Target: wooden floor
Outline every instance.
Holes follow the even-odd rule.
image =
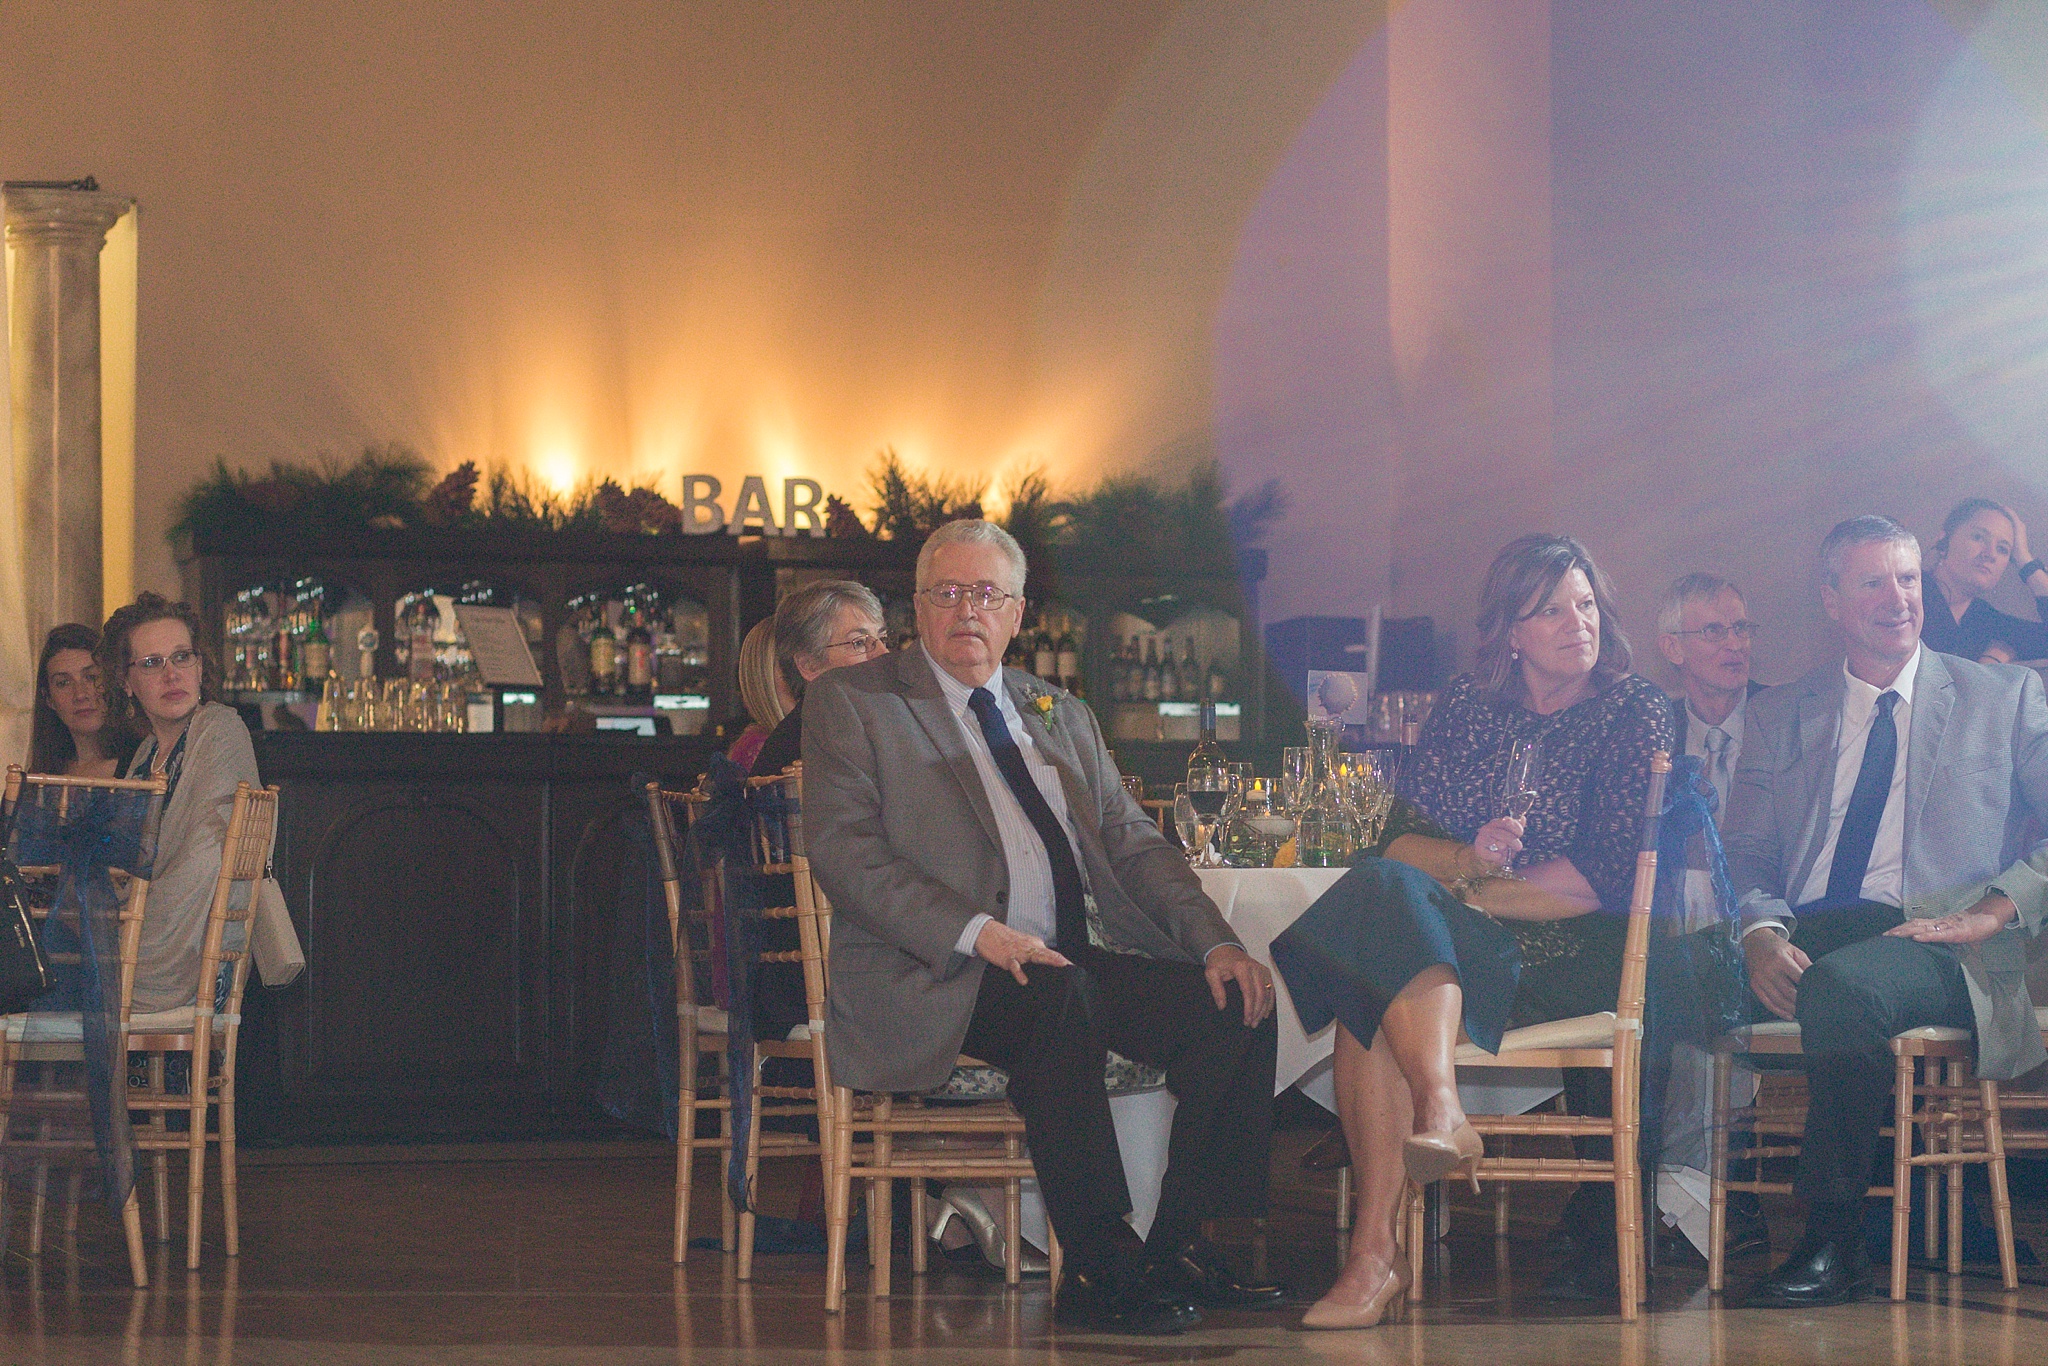
[[[17,1220],[0,1275],[6,1333],[0,1366],[34,1363],[603,1363],[1065,1361],[1091,1363],[1203,1361],[1793,1363],[1995,1363],[2048,1361],[2048,1268],[2025,1268],[2019,1292],[2003,1293],[1992,1270],[1960,1279],[1915,1271],[1909,1304],[1872,1303],[1809,1313],[1723,1309],[1703,1291],[1704,1271],[1666,1272],[1642,1323],[1623,1326],[1609,1306],[1565,1307],[1533,1299],[1547,1259],[1541,1235],[1555,1202],[1521,1199],[1505,1258],[1497,1257],[1489,1210],[1456,1214],[1419,1321],[1362,1333],[1302,1334],[1297,1311],[1218,1316],[1198,1335],[1152,1341],[1050,1332],[1044,1282],[1007,1294],[999,1281],[946,1270],[917,1283],[899,1261],[896,1296],[874,1302],[856,1271],[846,1316],[828,1320],[821,1310],[821,1257],[763,1257],[752,1285],[739,1285],[718,1253],[696,1252],[681,1270],[668,1261],[669,1157],[658,1145],[583,1147],[252,1153],[245,1162],[243,1256],[227,1261],[210,1226],[205,1270],[188,1276],[177,1247],[156,1249],[150,1290],[129,1289],[116,1228],[99,1208],[85,1208],[78,1236],[27,1259]],[[1283,1134],[1267,1248],[1271,1268],[1311,1297],[1333,1277],[1338,1247],[1328,1219],[1333,1185],[1293,1174],[1306,1134]],[[2022,1234],[2048,1252],[2048,1201],[2028,1199],[2021,1210]],[[1736,1290],[1765,1269],[1761,1259],[1739,1267]],[[794,1200],[786,1182],[768,1194],[771,1208]],[[1793,1230],[1783,1219],[1774,1223],[1782,1250]]]

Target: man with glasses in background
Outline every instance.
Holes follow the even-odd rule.
[[[1679,578],[1661,598],[1657,615],[1659,650],[1676,671],[1679,689],[1670,697],[1674,724],[1684,754],[1697,756],[1717,795],[1717,825],[1725,824],[1732,781],[1742,749],[1746,704],[1763,687],[1751,678],[1756,623],[1748,618],[1741,590],[1724,578],[1697,571]],[[1704,1050],[1681,1043],[1672,1061],[1656,1192],[1661,1217],[1657,1249],[1660,1263],[1704,1265],[1707,1242],[1713,1062]],[[1756,1195],[1735,1191],[1728,1196],[1726,1255],[1737,1257],[1769,1250],[1768,1230]],[[1685,879],[1686,929],[1703,929],[1721,915],[1698,843]],[[1755,1092],[1755,1073],[1738,1066],[1733,1079],[1736,1104],[1746,1103]]]
[[[834,910],[826,1047],[835,1082],[874,1092],[922,1092],[944,1084],[962,1051],[1007,1071],[1052,1224],[1071,1268],[1054,1310],[1059,1324],[1133,1333],[1175,1333],[1201,1322],[1197,1306],[1274,1307],[1286,1298],[1281,1286],[1244,1283],[1201,1233],[1204,1219],[1265,1211],[1276,1035],[1272,975],[1245,952],[1183,858],[1124,789],[1091,710],[1072,696],[1000,663],[1022,620],[1026,562],[1018,542],[992,523],[969,519],[944,525],[924,545],[917,564],[917,646],[819,676],[807,692],[803,753],[811,865]],[[1157,1214],[1143,1243],[1124,1218],[1132,1208],[1104,1084],[1105,1048],[1165,1070],[1177,1105]]]
[[[807,585],[787,595],[776,607],[773,630],[777,666],[796,703],[763,743],[752,767],[753,777],[777,775],[802,756],[803,699],[809,684],[829,669],[860,663],[888,651],[884,609],[873,591],[852,580],[834,579]]]

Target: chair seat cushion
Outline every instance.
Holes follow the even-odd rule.
[[[82,1017],[74,1012],[27,1012],[5,1016],[5,1024],[8,1041],[13,1044],[40,1044],[69,1043],[83,1045]]]
[[[195,1026],[195,1009],[191,1006],[152,1012],[133,1012],[130,1021],[130,1035],[157,1034],[182,1034],[192,1032]]]
[[[1617,1017],[1615,1012],[1608,1011],[1509,1030],[1502,1037],[1501,1055],[1518,1051],[1599,1047],[1612,1045]],[[1454,1060],[1459,1063],[1482,1062],[1496,1057],[1473,1044],[1467,1042],[1457,1048]]]
[[[1941,1026],[1924,1026],[1905,1031],[1895,1037],[1908,1040],[1934,1042],[1962,1042],[1973,1038],[1972,1030]],[[1756,1023],[1748,1027],[1750,1036],[1774,1039],[1798,1039],[1801,1035],[1801,1027],[1797,1021],[1775,1019]]]
[[[926,1093],[927,1098],[950,1101],[991,1101],[1006,1098],[1008,1079],[1003,1069],[985,1064],[957,1067],[945,1086]],[[1105,1087],[1110,1096],[1128,1095],[1161,1089],[1165,1084],[1165,1071],[1126,1058],[1112,1051],[1108,1053],[1105,1071]]]

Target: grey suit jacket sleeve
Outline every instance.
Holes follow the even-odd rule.
[[[1790,747],[1796,740],[1796,711],[1789,708],[1769,710],[1753,706],[1747,717],[1740,757],[1730,793],[1730,807],[1722,837],[1729,873],[1743,920],[1774,918],[1790,922],[1788,853],[1778,837],[1782,815],[1777,806],[1783,795],[1776,790],[1776,779],[1791,763]]]
[[[951,888],[926,875],[893,848],[884,825],[876,752],[864,717],[846,689],[815,684],[806,691],[802,742],[806,839],[813,871],[832,902],[833,914],[919,960],[938,977],[948,977],[970,961],[955,952],[956,944],[970,919],[989,908],[974,905]]]
[[[1083,721],[1087,731],[1075,743],[1078,760],[1092,770],[1083,776],[1097,798],[1100,839],[1118,883],[1136,907],[1199,964],[1215,947],[1239,942],[1179,850],[1162,835],[1157,824],[1128,793],[1101,736],[1098,721],[1091,707],[1076,700],[1060,708],[1063,721]]]
[[[2014,781],[2040,829],[2048,821],[2048,695],[2038,674],[2027,668],[2014,724]],[[2018,927],[2029,937],[2039,936],[2048,913],[2048,838],[2040,839],[1993,883],[2013,900],[2018,910]]]

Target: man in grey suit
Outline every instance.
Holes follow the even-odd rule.
[[[805,696],[804,782],[812,866],[834,909],[826,1046],[835,1081],[869,1091],[914,1092],[942,1085],[962,1051],[1007,1070],[1051,1219],[1075,1269],[1055,1308],[1060,1323],[1132,1332],[1177,1332],[1200,1321],[1197,1304],[1265,1307],[1283,1301],[1281,1287],[1242,1283],[1199,1231],[1204,1218],[1264,1211],[1276,1040],[1271,974],[1242,949],[1185,862],[1123,788],[1088,706],[1000,662],[1023,614],[1024,552],[1004,530],[981,520],[942,526],[921,550],[917,572],[918,646],[819,676]],[[1158,1211],[1144,1245],[1123,1219],[1131,1208],[1104,1085],[1105,1048],[1164,1068],[1178,1102]]]
[[[2028,941],[2040,932],[2048,902],[2048,843],[2026,843],[2031,823],[2048,811],[2048,705],[2040,678],[2028,669],[1964,661],[1923,648],[1919,547],[1913,535],[1892,519],[1865,515],[1839,524],[1822,543],[1822,607],[1838,627],[1846,658],[1752,699],[1725,844],[1744,919],[1744,945],[1753,991],[1764,1009],[1800,1024],[1811,1101],[1795,1190],[1809,1206],[1806,1233],[1791,1255],[1760,1286],[1751,1304],[1808,1307],[1858,1299],[1870,1286],[1860,1215],[1892,1087],[1891,1037],[1931,1024],[1976,1030],[1980,1075],[2006,1081],[2047,1061],[2024,980]]]

